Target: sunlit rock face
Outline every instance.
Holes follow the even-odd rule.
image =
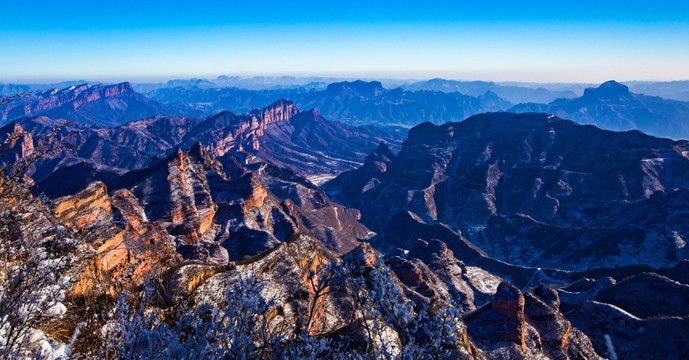
[[[115,295],[115,288],[121,288],[125,283],[128,287],[142,285],[155,271],[182,261],[175,249],[165,228],[156,223],[151,223],[145,215],[136,198],[128,191],[119,191],[110,196],[106,187],[102,182],[94,182],[78,193],[56,199],[51,202],[53,214],[61,224],[75,231],[82,242],[77,257],[85,255],[87,259],[71,292],[71,296],[98,296],[102,294]]]
[[[133,171],[106,181],[111,192],[129,206],[140,210],[133,213],[165,229],[180,254],[188,259],[223,262],[261,253],[299,233],[309,234],[321,241],[326,248],[341,254],[358,245],[360,239],[367,239],[375,235],[359,222],[359,212],[330,201],[323,191],[303,177],[290,170],[255,161],[248,163],[231,153],[217,159],[197,142],[189,151],[178,150],[153,166]],[[127,219],[134,224],[142,222],[140,218],[132,217]]]

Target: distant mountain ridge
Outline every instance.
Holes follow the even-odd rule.
[[[572,98],[577,97],[576,93],[570,90],[550,90],[543,87],[536,87],[534,88],[525,86],[503,85],[497,84],[493,82],[479,81],[464,81],[448,80],[437,78],[425,81],[421,81],[409,84],[403,86],[404,89],[413,90],[429,90],[445,92],[459,92],[463,94],[474,96],[479,96],[489,91],[504,99],[513,103],[536,102],[550,102],[559,98]]]
[[[652,96],[657,96],[668,99],[683,101],[689,101],[689,80],[682,81],[671,81],[663,82],[641,81],[627,81],[623,83],[630,88],[631,91]]]
[[[606,129],[617,131],[623,131],[637,129],[645,133],[652,135],[677,139],[689,139],[689,103],[632,93],[627,86],[614,81],[609,81],[596,88],[587,88],[582,97],[571,99],[559,99],[547,104],[519,104],[506,111],[523,113],[530,112],[546,112],[584,124],[593,124]]]
[[[146,166],[169,155],[178,147],[189,148],[200,141],[205,150],[216,157],[229,153],[241,153],[252,158],[267,160],[280,166],[290,168],[317,181],[321,177],[330,178],[345,170],[354,169],[362,163],[368,153],[384,141],[397,150],[406,133],[400,128],[386,128],[374,126],[355,127],[339,122],[326,120],[315,111],[301,111],[290,101],[280,100],[270,106],[242,115],[224,112],[205,118],[181,117],[156,117],[130,122],[113,128],[103,128],[77,123],[67,124],[54,135],[56,144],[72,146],[75,150],[39,160],[30,176],[49,193],[54,191],[65,192],[63,180],[71,177],[71,182],[85,186],[89,179],[106,176],[105,171],[111,176]],[[41,139],[51,133],[55,127],[62,125],[64,121],[42,117],[26,117],[0,128],[0,134],[13,133],[18,128],[31,132],[35,137],[29,141],[32,149],[16,150],[20,153],[33,152],[33,146],[38,147]],[[54,173],[53,179],[44,183]]]
[[[409,127],[428,121],[439,124],[449,121],[459,121],[471,115],[483,112],[504,110],[509,108],[512,104],[489,91],[475,97],[458,93],[448,93],[427,90],[412,91],[399,88],[391,89],[384,88],[381,82],[356,80],[351,82],[347,81],[329,84],[324,90],[290,89],[256,91],[236,88],[209,89],[199,88],[176,88],[160,89],[148,94],[154,99],[165,103],[179,101],[192,105],[205,106],[208,111],[215,112],[226,110],[234,112],[245,112],[257,107],[262,107],[281,98],[291,99],[300,108],[317,108],[324,117],[354,125],[388,125]]]
[[[0,121],[6,122],[25,116],[43,116],[108,127],[154,116],[197,117],[213,115],[223,111],[246,113],[269,105],[280,99],[290,99],[300,108],[317,108],[324,117],[354,125],[376,125],[411,127],[426,121],[438,124],[463,120],[469,116],[485,112],[505,111],[514,112],[547,112],[585,124],[595,124],[607,129],[620,131],[638,129],[652,135],[675,138],[689,138],[689,103],[632,93],[627,86],[613,81],[601,85],[597,88],[586,88],[581,97],[576,97],[577,85],[547,84],[543,88],[533,84],[517,85],[478,81],[460,81],[436,79],[406,84],[396,88],[386,88],[381,81],[345,81],[330,83],[308,83],[303,86],[285,87],[256,90],[234,87],[223,87],[229,84],[241,84],[245,81],[268,84],[274,81],[296,84],[306,79],[296,78],[251,78],[222,77],[212,81],[202,79],[176,80],[154,86],[135,85],[141,90],[149,90],[145,95],[134,91],[135,86],[129,83],[109,85],[87,84],[72,85],[63,89],[51,89],[28,94],[5,107],[0,114]],[[634,87],[678,97],[686,82],[651,83],[631,82]],[[41,88],[34,85],[3,85],[2,91],[22,91]]]
[[[167,105],[154,101],[135,91],[130,82],[126,82],[113,85],[87,84],[75,85],[62,89],[45,90],[35,93],[31,93],[9,103],[0,113],[0,120],[5,122],[28,116],[45,116],[53,118],[60,118],[84,124],[108,127],[120,125],[130,121],[141,119],[157,115],[180,116],[187,114],[195,115],[193,110],[187,109],[182,110],[171,105]]]

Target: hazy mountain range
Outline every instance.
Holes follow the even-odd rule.
[[[496,84],[489,82],[462,82],[437,79],[407,84],[400,88],[387,89],[381,82],[347,81],[320,85],[316,87],[301,87],[258,90],[220,86],[224,82],[244,80],[240,78],[220,78],[214,82],[203,80],[171,81],[164,86],[143,94],[137,92],[132,84],[102,85],[79,84],[62,89],[44,90],[30,93],[12,102],[0,112],[0,118],[5,122],[25,116],[43,116],[108,127],[152,116],[183,116],[192,117],[209,116],[224,111],[243,113],[267,106],[281,99],[289,99],[302,109],[317,108],[324,117],[354,125],[378,124],[377,125],[410,127],[427,121],[438,124],[450,121],[459,121],[477,113],[498,111],[519,112],[545,112],[586,124],[593,124],[605,129],[616,130],[639,130],[652,135],[675,138],[689,138],[689,127],[686,120],[689,116],[689,103],[631,92],[627,86],[613,81],[594,87],[585,88],[582,96],[576,97],[575,90],[564,88],[557,90]],[[682,82],[664,83],[639,83],[633,85],[648,90],[657,90],[667,94],[673,91],[676,97],[681,97]],[[270,78],[255,78],[250,81],[269,83],[277,80]],[[32,88],[28,85],[7,87],[16,91]],[[279,78],[283,81],[296,81],[302,78]]]
[[[605,129],[620,131],[637,129],[651,135],[674,138],[689,138],[689,102],[669,100],[658,97],[632,93],[628,87],[614,81],[609,81],[596,88],[587,88],[582,97],[571,99],[559,99],[547,104],[538,104],[530,103],[516,105],[507,111],[512,112],[542,112],[549,113],[584,124],[593,124]]]
[[[137,120],[156,115],[176,115],[181,116],[185,114],[196,115],[201,114],[187,108],[183,109],[153,101],[141,94],[134,91],[130,83],[122,83],[114,85],[93,85],[87,84],[73,85],[63,89],[45,90],[27,94],[10,103],[0,111],[0,118],[5,122],[27,116],[43,116],[66,119],[77,123],[109,127],[123,124],[129,121]]]

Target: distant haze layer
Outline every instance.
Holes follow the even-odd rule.
[[[419,4],[408,1],[350,2],[346,5],[324,3],[316,4],[294,3],[287,7],[275,1],[248,3],[210,1],[190,7],[181,1],[151,1],[144,4],[128,0],[104,4],[71,0],[71,6],[41,0],[4,4],[0,20],[0,45],[4,55],[0,59],[0,82],[62,81],[82,77],[94,81],[133,81],[192,76],[208,77],[220,74],[322,76],[369,78],[424,78],[477,79],[500,81],[602,82],[613,78],[621,80],[689,80],[689,3],[682,1],[579,1],[574,5],[562,2],[528,1],[524,2],[492,1],[485,4],[432,1]]]

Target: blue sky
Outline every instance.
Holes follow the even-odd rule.
[[[600,82],[608,79],[627,80],[670,80],[689,79],[689,1],[660,0],[656,1],[470,1],[349,1],[345,2],[231,1],[38,1],[7,1],[0,12],[0,82],[39,82],[83,79],[97,81],[155,81],[172,78],[213,77],[220,75],[281,75],[383,78],[424,78],[439,77],[469,80],[560,82]]]

